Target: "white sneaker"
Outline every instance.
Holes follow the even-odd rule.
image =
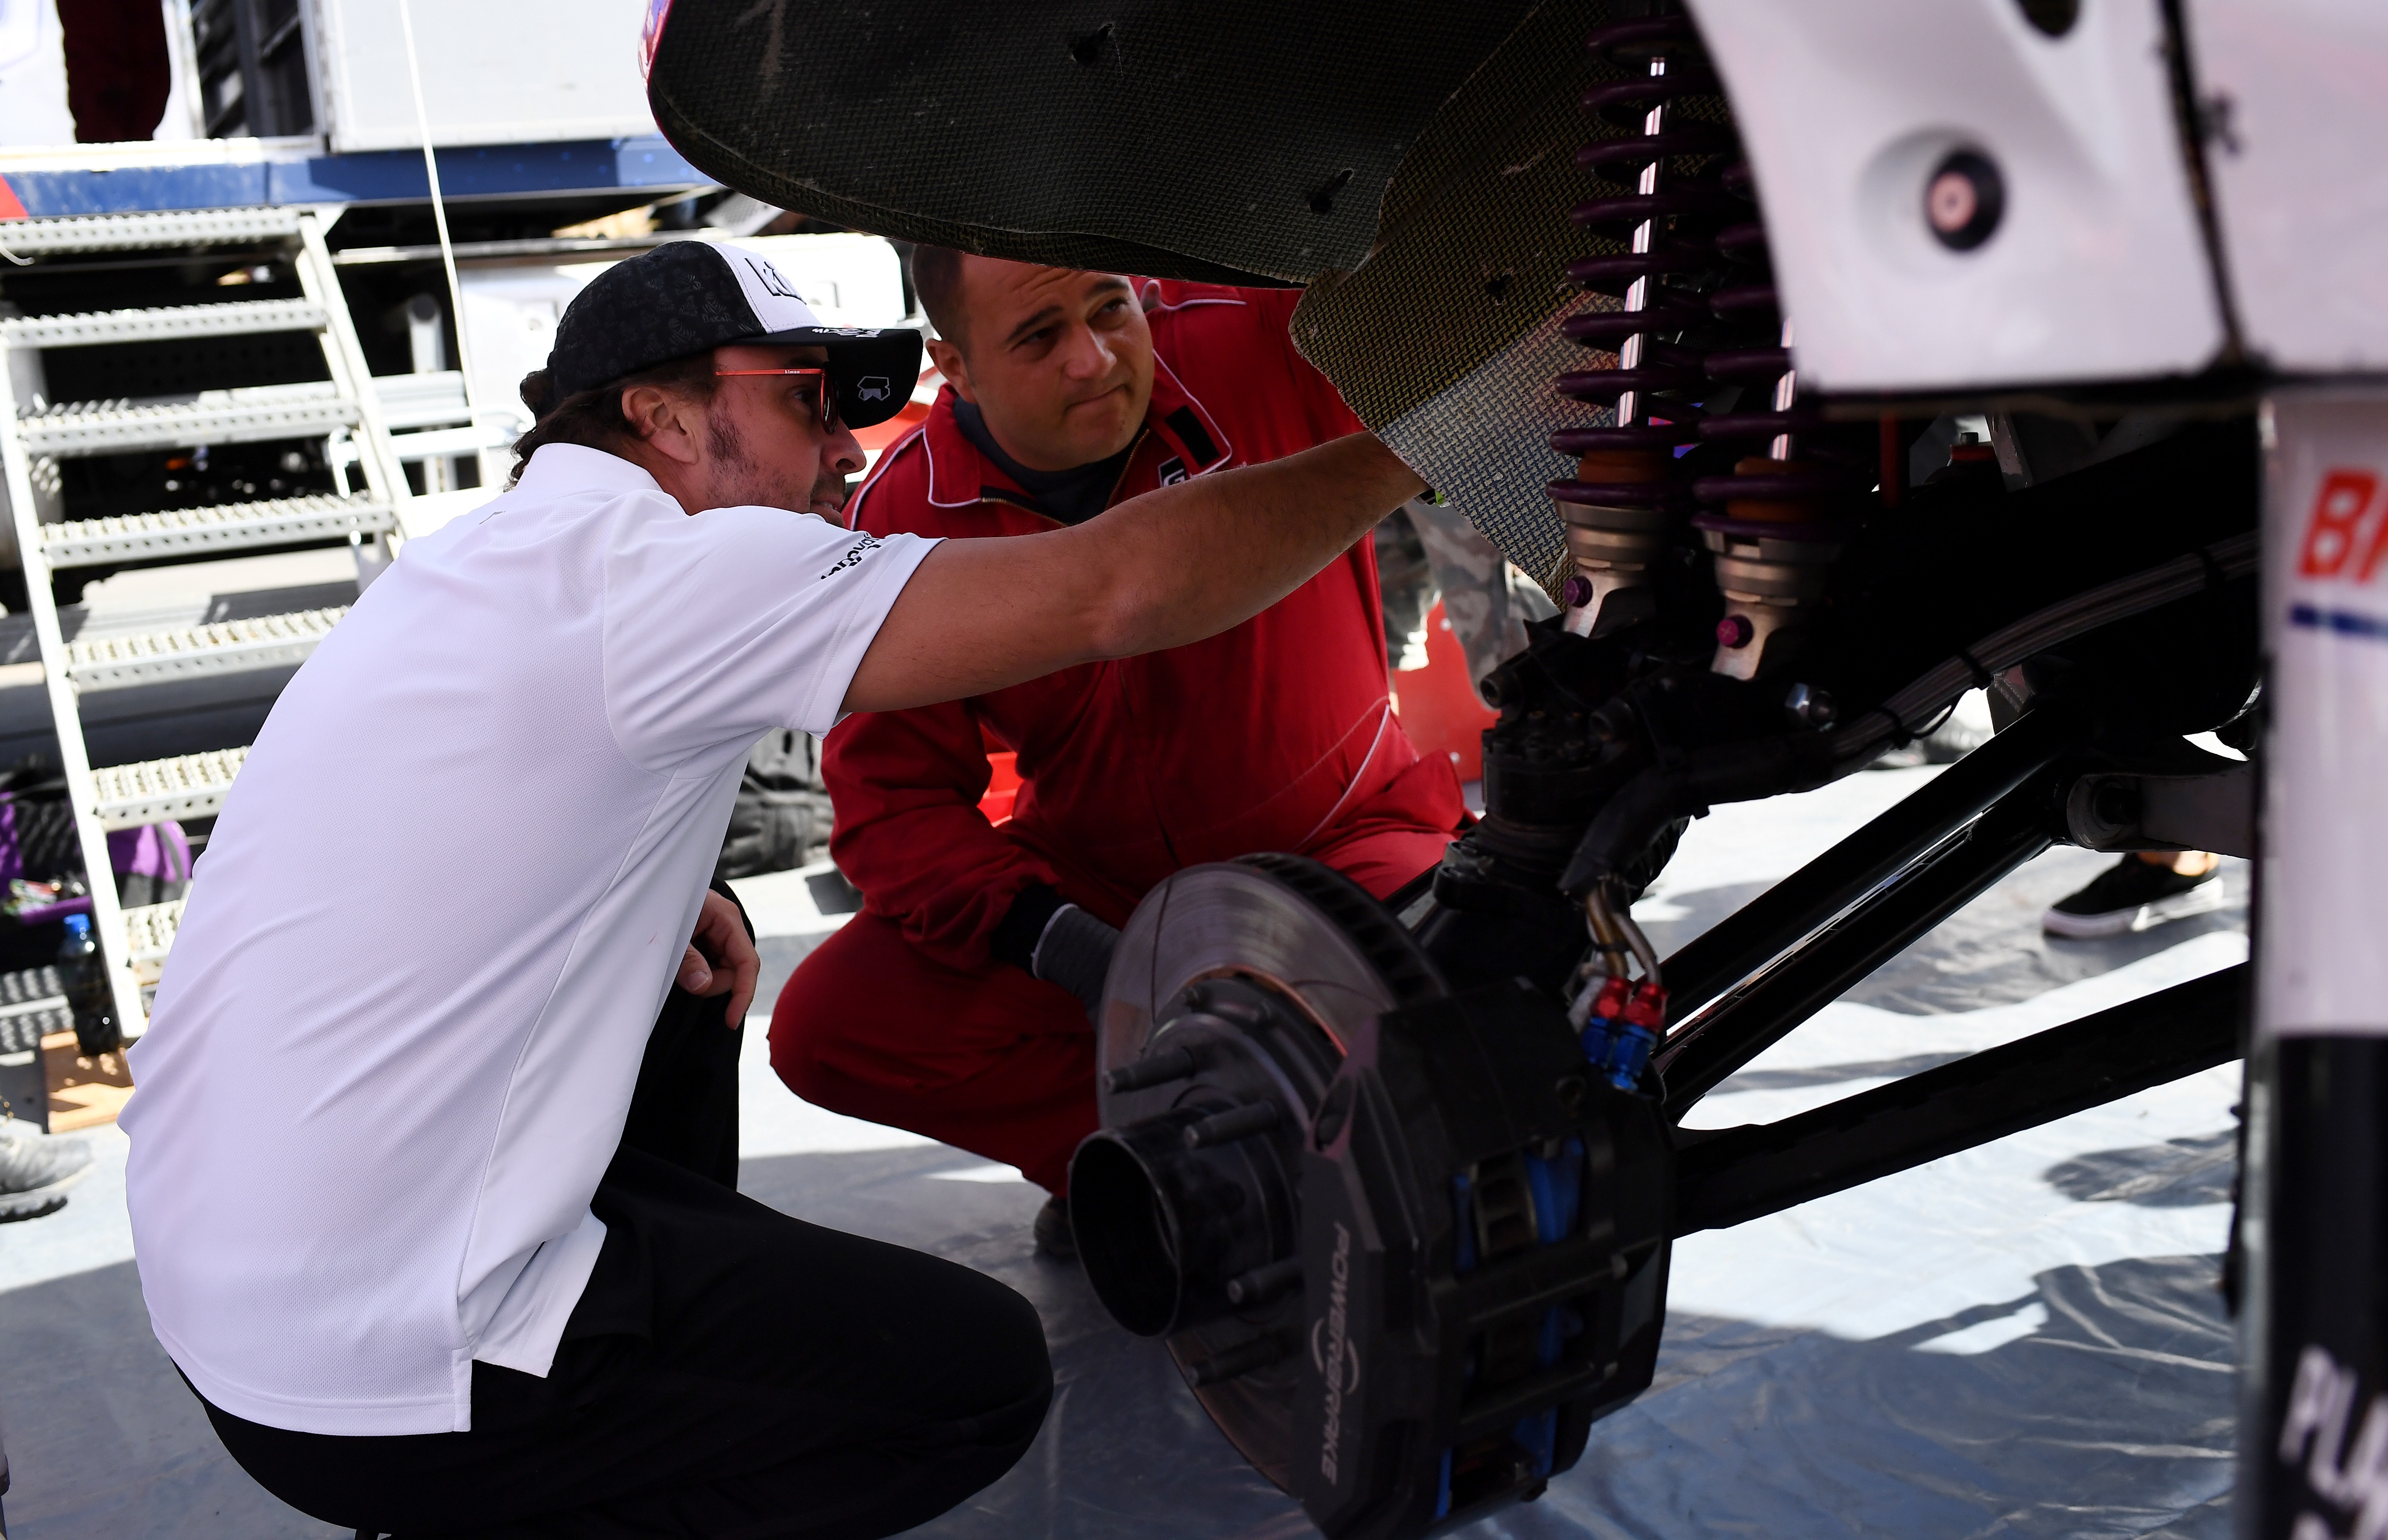
[[[41,1217],[66,1205],[66,1190],[88,1173],[94,1158],[84,1140],[50,1137],[31,1124],[12,1117],[0,1118],[0,1223]]]

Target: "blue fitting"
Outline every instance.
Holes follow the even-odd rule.
[[[1656,1043],[1656,1036],[1648,1028],[1628,1023],[1616,1032],[1608,1061],[1611,1083],[1618,1090],[1630,1092],[1636,1092]]]

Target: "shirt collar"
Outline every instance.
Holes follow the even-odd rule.
[[[555,498],[584,490],[663,491],[651,473],[631,461],[611,453],[574,444],[551,444],[540,447],[523,469],[514,490],[538,498]]]
[[[1035,499],[970,442],[954,417],[955,392],[949,383],[940,389],[922,429],[929,464],[928,502],[938,508],[960,508],[989,500],[1006,501],[1036,512]],[[1161,439],[1168,454],[1182,460],[1186,475],[1198,475],[1233,461],[1234,448],[1215,421],[1168,366],[1156,356],[1154,383],[1144,428]]]

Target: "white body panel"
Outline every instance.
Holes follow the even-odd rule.
[[[1794,356],[1804,383],[1829,391],[1894,391],[2140,377],[2196,371],[2216,355],[2224,333],[2175,129],[2156,0],[2090,0],[2069,33],[2055,39],[2035,31],[2013,0],[1693,0],[1692,8],[1724,82],[1760,191],[1780,292],[1797,330]],[[1942,157],[1962,147],[1987,155],[2001,171],[2006,208],[1998,229],[1974,251],[1951,251],[1937,242],[1923,218],[1924,189]]]
[[[2250,351],[2279,369],[2307,373],[2388,368],[2388,8],[2375,0],[2189,0],[2188,11],[2200,90],[2216,126],[2206,149],[2236,309]]]
[[[2269,732],[2261,901],[2258,1031],[2268,1035],[2388,1034],[2388,941],[2380,923],[2379,877],[2388,867],[2388,389],[2286,393],[2271,401],[2267,416],[2266,619],[2271,663],[2267,687]]]
[[[410,0],[431,141],[444,146],[601,139],[654,133],[638,56],[644,4],[635,0]],[[335,152],[420,147],[422,140],[396,0],[315,0],[317,66],[323,121]]]

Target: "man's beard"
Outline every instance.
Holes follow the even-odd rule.
[[[790,476],[770,473],[756,464],[747,449],[742,435],[718,410],[706,413],[708,449],[713,461],[713,479],[720,506],[767,506],[809,512],[817,503],[842,510],[847,495],[846,480],[824,461],[818,479],[807,487]]]

